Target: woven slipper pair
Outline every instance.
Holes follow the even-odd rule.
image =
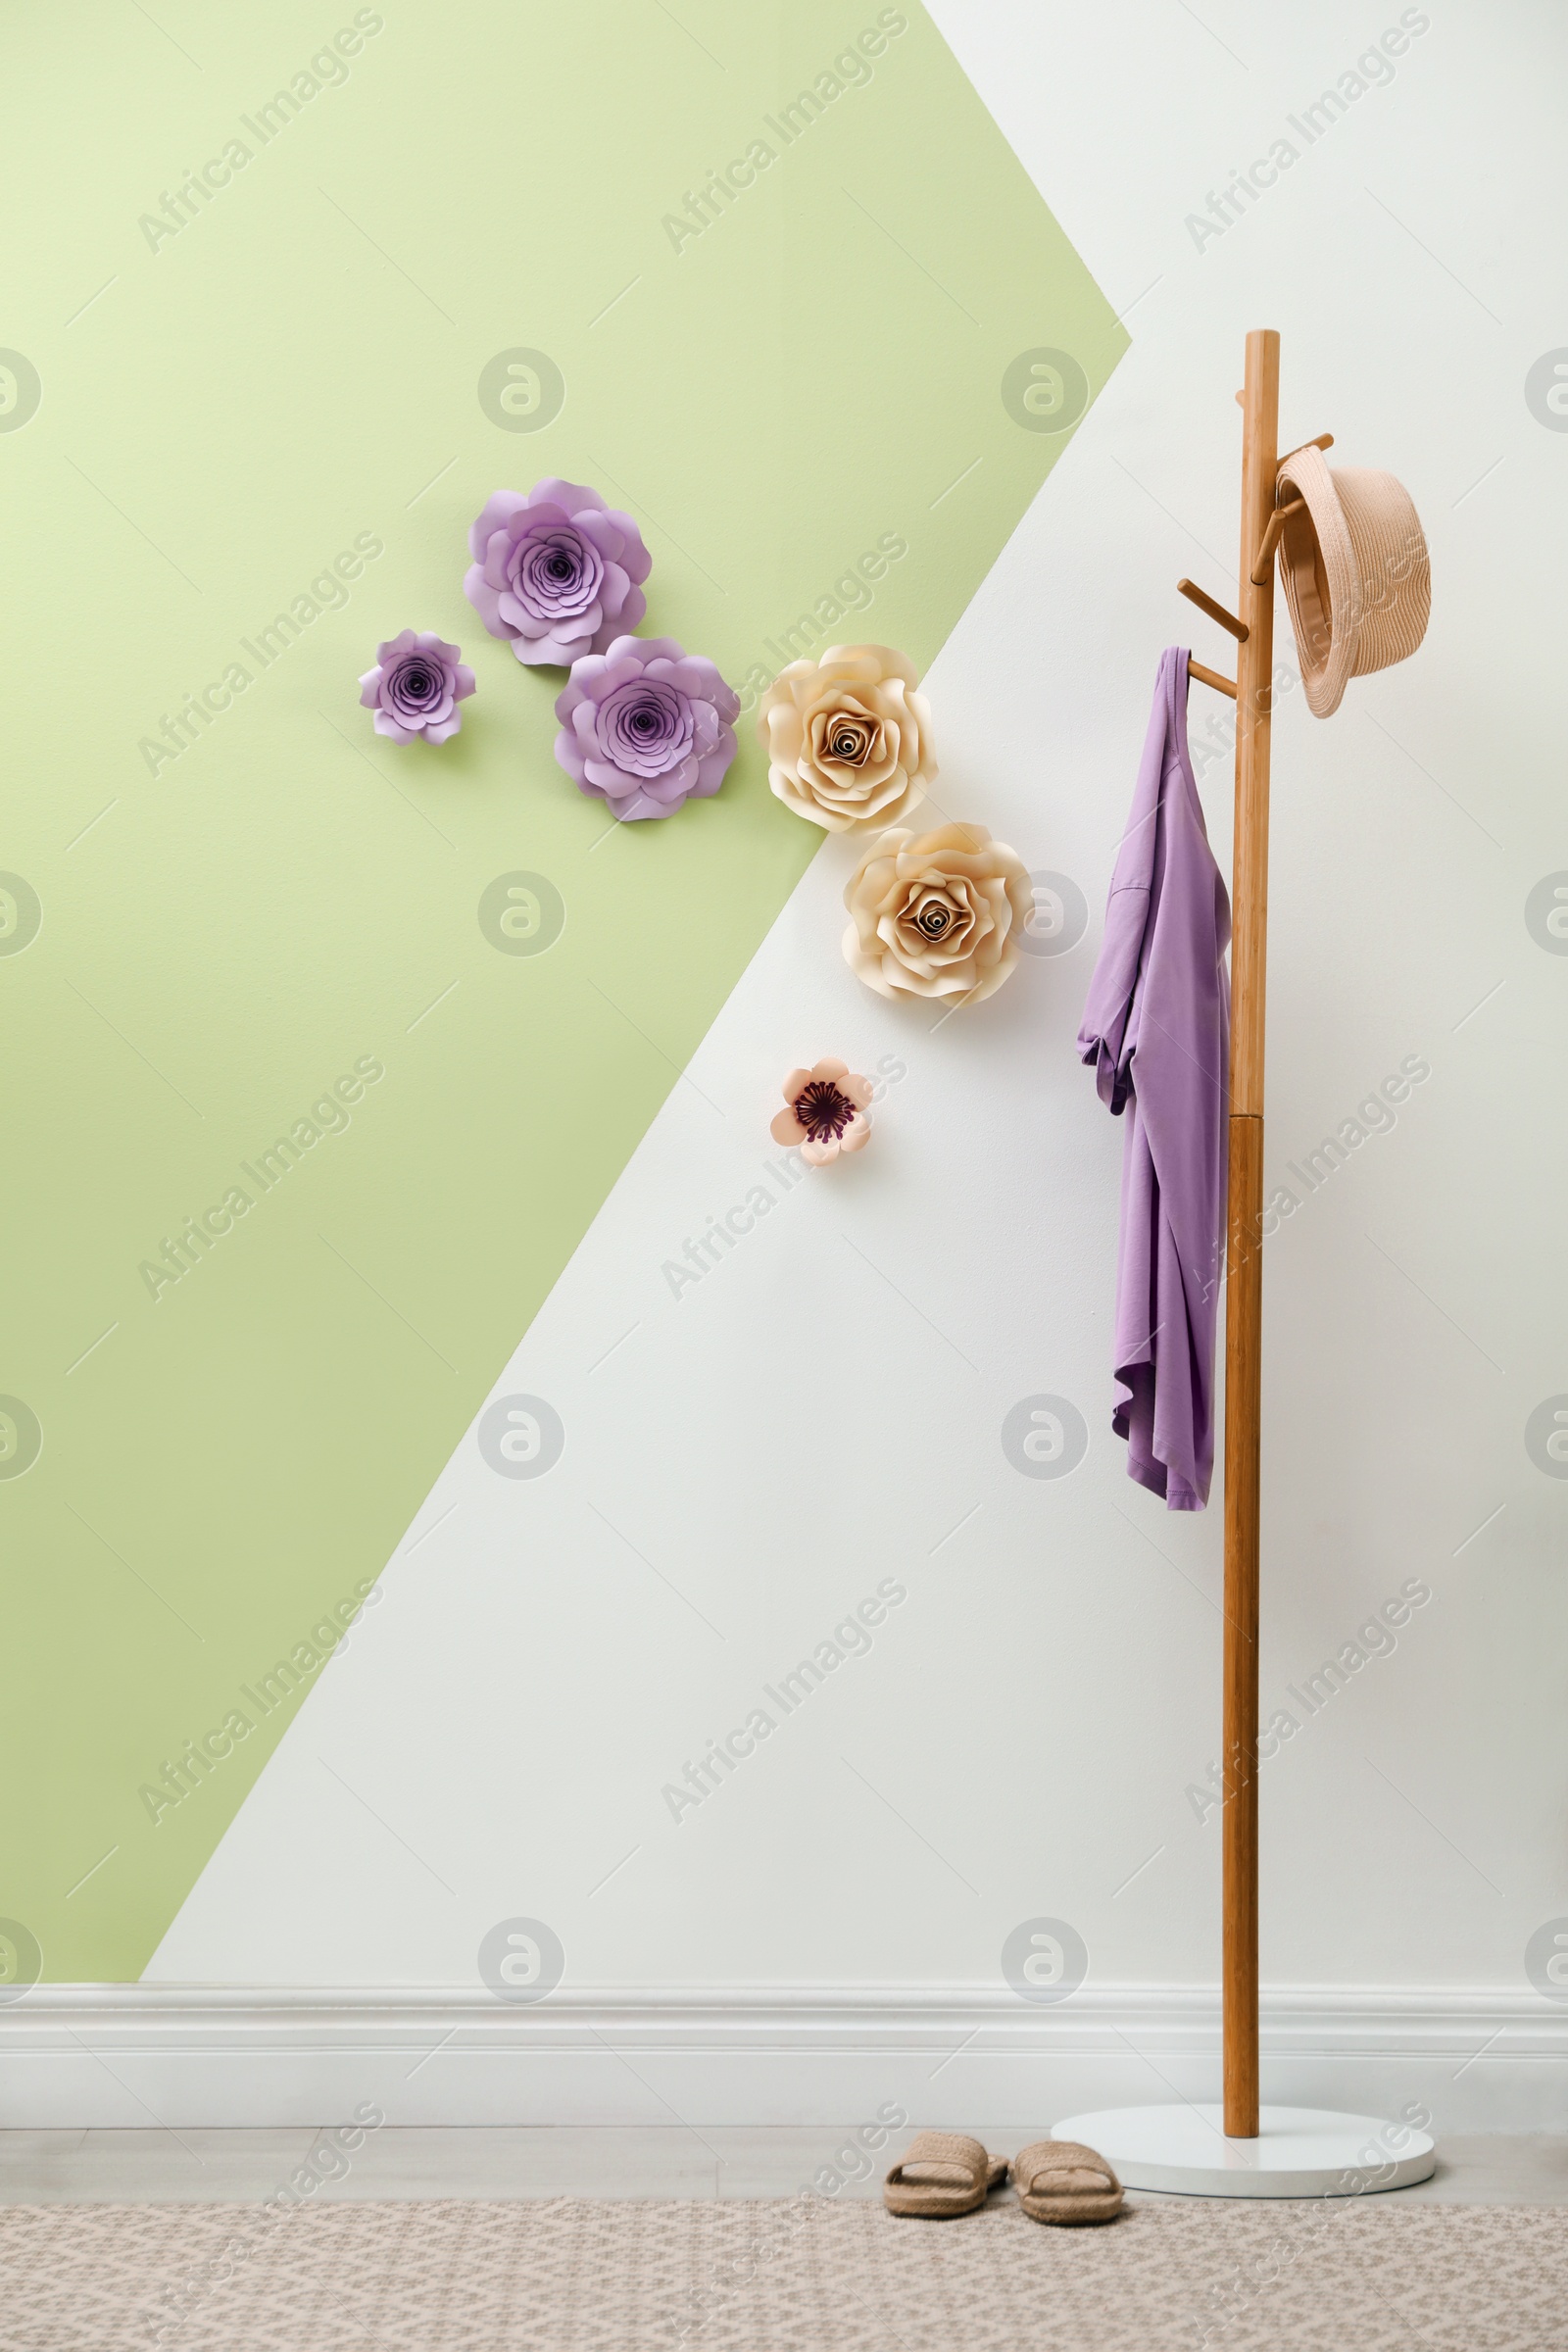
[[[955,2218],[977,2210],[1008,2177],[1008,2159],[990,2156],[979,2141],[962,2134],[929,2131],[918,2132],[885,2180],[884,2201],[891,2214],[919,2218]],[[1022,2210],[1034,2221],[1060,2227],[1110,2221],[1122,2207],[1122,2187],[1109,2165],[1095,2151],[1080,2144],[1047,2139],[1030,2144],[1010,2164]]]

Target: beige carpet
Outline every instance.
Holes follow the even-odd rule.
[[[1066,2232],[1031,2224],[1005,2195],[975,2217],[939,2224],[891,2220],[878,2205],[798,2202],[510,2202],[347,2203],[296,2210],[273,2222],[254,2206],[54,2206],[0,2210],[0,2344],[6,2352],[1013,2352],[1038,2345],[1054,2352],[1555,2352],[1568,2341],[1568,2213],[1547,2209],[1397,2204],[1397,2200],[1248,2206],[1197,2200],[1135,2199],[1113,2226]]]

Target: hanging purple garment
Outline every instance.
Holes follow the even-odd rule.
[[[1081,1058],[1096,1065],[1098,1092],[1115,1116],[1131,1105],[1125,1133],[1113,1373],[1127,1393],[1113,1413],[1113,1432],[1129,1441],[1128,1474],[1178,1510],[1200,1510],[1207,1502],[1214,1454],[1214,1344],[1225,1215],[1230,996],[1224,957],[1230,939],[1230,902],[1207,837],[1187,745],[1188,652],[1170,647],[1161,657],[1152,711],[1129,821],[1112,875],[1104,934],[1078,1041]]]

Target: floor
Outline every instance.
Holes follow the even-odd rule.
[[[84,2203],[0,2208],[0,2340],[13,2352],[1561,2352],[1568,2300],[1568,2230],[1560,2208],[1412,2202],[1384,2194],[1320,2203],[1134,2196],[1107,2229],[1040,2229],[1004,2190],[969,2217],[939,2225],[895,2220],[867,2198],[606,2202],[598,2199],[308,2200],[277,2212],[265,2203]]]
[[[384,2127],[347,2153],[313,2129],[0,2131],[0,2205],[239,2202],[268,2197],[308,2165],[316,2187],[296,2179],[294,2188],[326,2201],[551,2198],[718,2200],[786,2198],[812,2184],[839,2200],[877,2196],[891,2151],[857,2179],[851,2142],[823,2128],[601,2129],[568,2127],[415,2129]],[[1440,2167],[1432,2181],[1390,2193],[1395,2202],[1568,2207],[1568,2135],[1462,2136],[1440,2142]],[[1027,2135],[1017,2130],[967,2127],[992,2149],[1012,2153]]]

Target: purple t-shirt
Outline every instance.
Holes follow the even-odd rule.
[[[1096,1067],[1098,1092],[1114,1116],[1130,1106],[1125,1133],[1113,1372],[1126,1394],[1114,1408],[1112,1428],[1129,1442],[1128,1474],[1177,1509],[1200,1510],[1207,1502],[1214,1453],[1214,1341],[1225,1221],[1229,1042],[1229,900],[1207,837],[1187,745],[1188,651],[1170,647],[1161,657],[1152,716],[1130,817],[1113,871],[1102,942],[1078,1041],[1081,1057]]]

